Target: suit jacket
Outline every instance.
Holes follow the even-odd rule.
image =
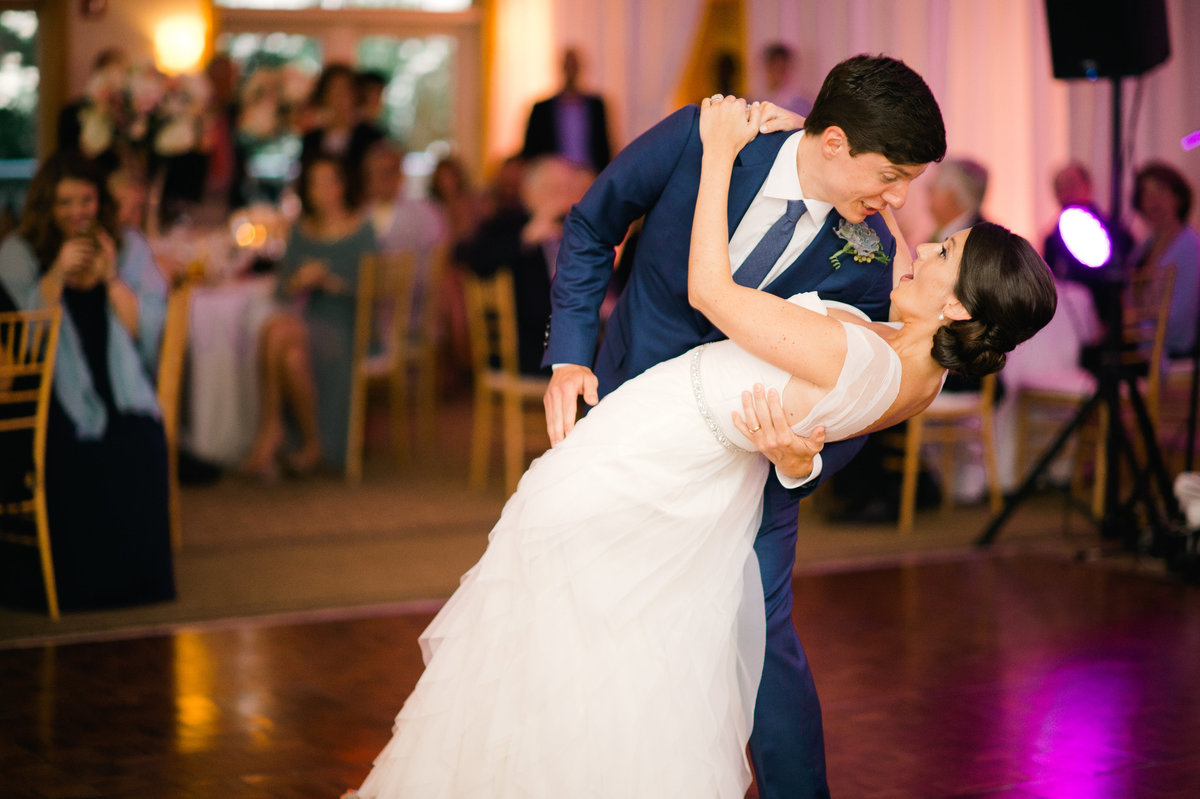
[[[528,159],[547,154],[560,154],[564,151],[559,140],[559,133],[555,113],[555,108],[562,95],[555,96],[535,103],[531,111],[526,130],[522,156]],[[598,95],[582,95],[588,121],[590,165],[597,173],[606,167],[612,159],[608,135],[605,104]]]
[[[703,342],[725,338],[687,299],[687,271],[691,230],[701,169],[701,145],[698,128],[699,108],[687,105],[629,144],[597,179],[582,200],[568,213],[552,291],[552,312],[544,363],[593,363],[602,396],[653,365],[676,356]],[[891,263],[859,263],[844,255],[838,269],[828,259],[845,244],[833,232],[842,217],[832,210],[811,245],[764,290],[783,297],[806,291],[819,291],[823,298],[853,304],[875,319],[886,318],[891,286]],[[766,178],[787,133],[760,135],[741,151],[733,169],[729,200],[729,231],[734,231]],[[604,340],[593,357],[599,326],[598,310],[613,271],[613,249],[622,239],[631,222],[646,215],[628,283],[606,325]],[[830,444],[823,451],[822,480],[846,463],[861,446],[862,439]],[[895,242],[881,219],[872,216],[867,223],[876,230],[889,257],[894,256]],[[806,493],[816,487],[811,483],[796,490]]]

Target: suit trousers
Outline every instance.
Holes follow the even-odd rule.
[[[792,620],[792,576],[797,538],[797,517],[800,498],[783,487],[773,475],[768,478],[764,493],[763,520],[754,544],[763,583],[766,615],[766,649],[762,676],[757,696],[753,731],[750,740],[750,752],[760,799],[819,799],[829,797],[820,704],[808,661]]]

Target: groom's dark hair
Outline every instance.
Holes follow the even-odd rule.
[[[828,73],[804,125],[805,133],[818,134],[834,125],[846,132],[852,156],[865,152],[880,153],[895,165],[914,165],[941,161],[946,154],[946,136],[940,109],[931,91],[920,75],[899,60],[884,56],[858,55],[840,62]]]

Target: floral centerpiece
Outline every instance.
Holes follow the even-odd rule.
[[[136,159],[147,166],[158,157],[170,157],[205,149],[205,120],[211,94],[210,84],[203,75],[166,76],[149,64],[140,64],[127,69],[120,65],[114,65],[95,74],[88,84],[85,102],[79,113],[80,131],[79,147],[84,154],[93,158],[112,150],[122,164]]]
[[[313,86],[313,78],[291,62],[280,66],[259,66],[246,79],[239,93],[240,109],[238,120],[238,131],[240,136],[251,140],[268,141],[294,131],[298,128],[294,115],[306,105]]]

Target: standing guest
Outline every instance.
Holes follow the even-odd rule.
[[[1190,357],[1195,346],[1200,305],[1200,237],[1187,223],[1193,200],[1192,188],[1180,172],[1164,162],[1153,162],[1146,165],[1136,174],[1133,207],[1149,227],[1150,233],[1134,250],[1131,261],[1135,270],[1153,270],[1174,266],[1176,270],[1170,310],[1167,323],[1166,347],[1169,358]]]
[[[206,201],[226,211],[247,204],[242,190],[246,167],[246,154],[238,142],[237,123],[241,110],[237,97],[238,72],[233,60],[227,53],[217,53],[210,60],[204,70],[212,91],[205,122],[206,128],[205,137],[208,148],[208,158],[204,188]]]
[[[560,91],[552,97],[539,101],[533,106],[527,123],[522,156],[529,159],[548,154],[557,154],[574,163],[585,166],[597,172],[603,169],[611,159],[605,103],[599,95],[584,93],[578,85],[581,66],[579,52],[569,48],[563,55],[562,63],[563,85]]]
[[[361,119],[373,124],[386,131],[387,127],[383,120],[384,104],[383,96],[389,79],[386,74],[378,70],[362,70],[357,73],[357,79],[361,102]]]
[[[301,163],[305,162],[320,154],[333,155],[341,160],[345,174],[350,182],[350,194],[356,204],[361,198],[361,185],[362,163],[369,146],[384,137],[382,130],[373,123],[362,118],[362,107],[357,75],[351,67],[338,62],[325,67],[315,85],[311,101],[316,113],[316,125],[302,136]]]
[[[78,610],[139,604],[173,599],[175,594],[167,508],[167,461],[164,433],[152,378],[155,373],[166,308],[166,286],[145,239],[135,229],[118,227],[116,206],[107,192],[103,172],[77,152],[60,152],[47,160],[32,179],[21,226],[0,245],[0,282],[19,309],[60,306],[63,312],[46,440],[46,489],[54,561],[61,607]]]
[[[259,338],[260,398],[259,427],[250,453],[241,465],[243,473],[268,480],[276,477],[286,437],[285,410],[295,418],[301,440],[298,449],[282,458],[282,466],[292,474],[309,474],[323,463],[339,468],[345,464],[358,266],[363,255],[376,249],[375,231],[353,202],[341,159],[321,153],[304,164],[297,184],[302,210],[298,223],[292,228],[280,267],[278,297],[288,305],[267,319]]]
[[[805,117],[811,112],[813,101],[800,90],[795,77],[795,73],[799,59],[788,45],[777,41],[764,49],[762,58],[766,80],[766,93],[765,100]]]

